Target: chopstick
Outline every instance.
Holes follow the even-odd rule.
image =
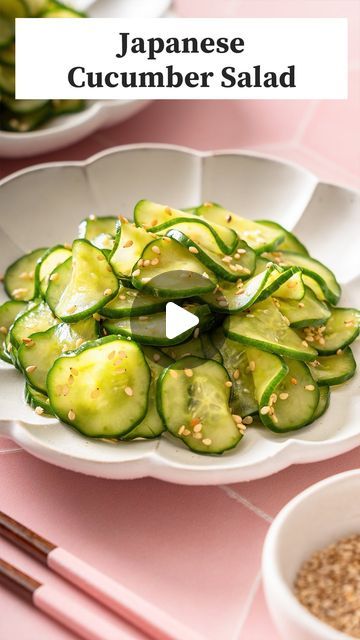
[[[47,540],[7,515],[0,511],[0,534],[43,563],[49,568],[86,593],[96,600],[110,609],[155,640],[202,640],[199,635],[157,607],[142,598],[71,553]],[[49,590],[49,587],[36,587],[34,593],[38,593],[40,589]],[[36,599],[41,603],[43,599],[37,595]],[[102,640],[106,640],[103,635]]]
[[[121,632],[118,626],[106,620],[98,614],[93,612],[90,607],[74,604],[72,598],[65,596],[60,590],[50,586],[42,584],[9,563],[0,558],[0,582],[20,595],[37,608],[86,640],[125,640],[130,637]]]

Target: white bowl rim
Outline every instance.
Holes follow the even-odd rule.
[[[302,618],[302,623],[306,630],[310,634],[315,631],[326,640],[350,640],[351,636],[339,631],[323,622],[315,616],[305,607],[300,603],[287,583],[283,578],[278,567],[278,561],[277,557],[278,553],[277,546],[279,536],[282,528],[290,516],[301,504],[317,493],[321,493],[324,489],[352,478],[360,478],[360,469],[354,469],[333,475],[318,482],[312,485],[294,497],[283,507],[274,520],[269,529],[264,543],[262,557],[262,575],[264,580],[264,574],[272,576],[272,587],[277,593],[278,598],[282,600],[286,609],[292,613],[294,618]]]

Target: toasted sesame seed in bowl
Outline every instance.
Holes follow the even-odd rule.
[[[330,477],[314,485],[298,495],[285,506],[277,516],[270,528],[264,545],[262,567],[266,599],[275,624],[282,638],[289,640],[344,640],[359,637],[360,621],[358,602],[360,598],[360,511],[358,498],[360,494],[360,468]]]

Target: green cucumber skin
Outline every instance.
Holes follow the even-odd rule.
[[[343,350],[351,344],[358,336],[360,332],[360,328],[359,324],[356,326],[354,326],[354,330],[346,339],[341,342],[340,341],[332,348],[327,348],[326,345],[321,345],[316,342],[316,348],[320,356],[333,355],[339,349]],[[357,309],[354,308],[336,307],[332,310],[335,312],[342,310],[346,311],[350,311],[357,315],[358,313]],[[332,318],[330,316],[329,320]],[[325,334],[326,337],[326,331]]]
[[[318,405],[315,411],[313,416],[312,421],[313,422],[320,418],[327,410],[329,406],[330,402],[331,393],[330,391],[330,387],[326,386],[319,386],[319,400]]]
[[[328,377],[317,378],[316,372],[317,368],[315,367],[310,367],[310,370],[314,378],[319,386],[330,386],[342,384],[351,379],[355,375],[357,366],[350,347],[346,347],[342,354],[344,356],[348,359],[348,370],[342,374],[336,375],[334,372],[332,376],[329,373]],[[317,360],[321,363],[327,360],[325,358],[334,358],[336,365],[336,359],[341,357],[341,355],[339,356],[333,354],[329,356],[317,356]]]
[[[0,359],[9,364],[13,364],[13,362],[8,353],[7,353],[5,341],[9,333],[10,328],[20,314],[25,312],[27,307],[27,303],[25,302],[9,300],[0,305],[0,326],[7,328],[8,333],[2,337],[2,333],[0,336]]]
[[[56,251],[60,249],[65,249],[64,245],[59,244],[46,250],[44,254],[39,258],[36,264],[35,271],[35,296],[41,297],[46,301],[46,296],[41,292],[40,271],[42,264],[49,255]]]
[[[225,325],[224,330],[226,335],[233,340],[234,340],[250,347],[254,346],[261,350],[277,355],[282,356],[286,356],[295,360],[304,361],[310,361],[314,359],[314,354],[308,354],[305,352],[301,352],[297,351],[284,347],[279,347],[273,344],[270,345],[261,341],[256,342],[251,338],[244,337],[237,334],[229,330],[228,330]]]
[[[87,350],[111,342],[127,342],[127,339],[119,336],[113,335],[102,337],[93,341],[90,341],[82,345],[77,349],[71,352],[65,354],[60,358],[71,358],[78,355]],[[49,390],[50,406],[55,415],[60,421],[64,422],[69,426],[73,428],[76,432],[93,439],[100,439],[104,437],[104,434],[94,435],[89,435],[85,433],[56,413],[51,403],[51,380],[57,361],[55,361],[54,364],[48,373],[47,380],[47,387]],[[148,401],[142,416],[125,432],[120,433],[117,435],[112,435],[107,437],[121,438],[129,433],[139,424],[140,424],[145,417],[148,409]],[[144,363],[148,371],[149,383],[150,385],[150,370],[140,345],[133,341],[132,341],[143,355]]]
[[[280,251],[282,250],[286,251],[286,250],[294,252],[301,253],[304,255],[309,256],[309,252],[304,245],[294,234],[283,227],[278,223],[268,220],[256,220],[257,223],[276,229],[284,233],[284,240],[277,245],[277,249]],[[291,248],[286,248],[287,243],[290,243]],[[284,249],[281,245],[285,245]]]
[[[305,295],[303,299],[305,305],[304,310],[304,314],[306,311],[306,301],[307,297],[312,298],[323,312],[323,316],[320,318],[314,318],[308,317],[302,320],[292,322],[288,315],[288,311],[286,308],[287,305],[291,307],[292,302],[296,305],[298,304],[298,301],[287,301],[282,300],[278,299],[279,308],[283,314],[289,318],[291,328],[295,329],[299,329],[310,326],[313,327],[320,326],[330,318],[331,312],[327,304],[317,299],[315,295],[311,289],[305,286]]]
[[[280,273],[277,279],[267,285],[265,285],[263,290],[260,294],[257,300],[259,302],[273,295],[277,290],[283,284],[288,280],[296,273],[300,272],[301,270],[295,267],[291,267]]]
[[[195,222],[202,225],[210,230],[214,237],[220,250],[226,255],[230,255],[234,253],[239,243],[239,239],[234,231],[234,240],[232,245],[226,245],[218,234],[206,220],[198,218],[197,220],[195,217]],[[181,217],[177,218],[173,218],[167,222],[165,222],[149,229],[151,231],[155,233],[162,231],[168,228],[171,228],[180,223],[187,223],[193,221],[188,217]]]
[[[4,275],[4,279],[3,283],[5,291],[9,298],[14,299],[12,295],[13,288],[10,288],[10,285],[9,281],[11,280],[13,273],[21,264],[21,263],[33,258],[34,258],[32,266],[35,272],[36,268],[37,262],[48,249],[46,248],[40,248],[32,251],[28,253],[23,255],[11,264],[6,270]],[[27,302],[35,299],[37,294],[36,287],[36,282],[35,275],[34,273],[33,288],[33,292],[31,296],[26,298],[21,298],[21,301]]]
[[[44,393],[37,390],[31,387],[31,385],[27,382],[25,386],[24,396],[27,403],[31,408],[36,409],[36,407],[41,407],[44,411],[44,415],[53,416],[55,415],[50,405],[50,403],[46,402],[47,398]]]

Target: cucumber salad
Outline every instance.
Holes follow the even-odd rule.
[[[193,451],[204,454],[219,454],[236,446],[244,436],[247,428],[265,428],[282,435],[315,422],[328,408],[331,386],[342,384],[354,375],[356,366],[350,345],[359,334],[359,315],[357,309],[337,307],[341,291],[335,276],[326,266],[310,256],[303,243],[276,222],[247,220],[212,202],[183,210],[145,200],[136,203],[132,222],[123,216],[89,217],[82,221],[73,244],[34,249],[9,266],[2,279],[9,300],[0,306],[0,358],[15,366],[25,377],[25,399],[39,415],[53,415],[86,436],[118,441],[157,437],[168,431]],[[166,336],[166,305],[170,300],[198,317],[198,325],[171,339]]]
[[[85,13],[77,11],[56,0],[0,0],[0,129],[12,132],[23,133],[34,130],[52,118],[62,115],[79,112],[84,108],[85,104],[82,100],[31,100],[15,99],[15,18],[81,18],[86,17]]]

